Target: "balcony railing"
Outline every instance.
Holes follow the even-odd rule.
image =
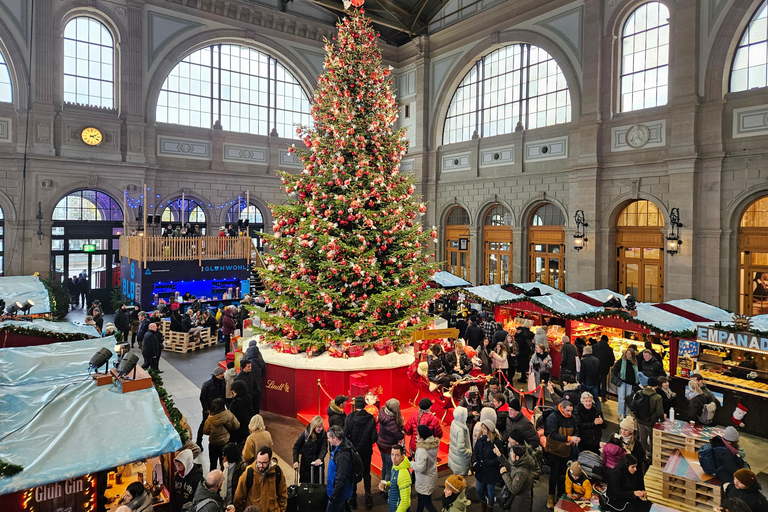
[[[252,242],[250,237],[221,237],[168,238],[153,236],[120,236],[120,256],[137,261],[146,266],[146,262],[155,261],[192,261],[196,260],[202,265],[202,260],[231,259],[246,259],[250,264],[252,257]]]

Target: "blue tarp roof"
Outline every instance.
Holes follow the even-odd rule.
[[[584,302],[564,294],[557,295],[534,297],[527,298],[531,302],[546,307],[564,315],[568,315],[579,316],[591,313],[598,313],[604,310],[602,307],[594,307]]]
[[[637,303],[636,308],[638,313],[635,318],[652,326],[657,330],[663,332],[672,332],[695,331],[697,323],[677,315],[663,310],[647,303]]]
[[[495,303],[522,298],[522,295],[509,292],[505,290],[498,284],[493,285],[487,285],[472,287],[468,287],[461,290],[490,302]]]
[[[7,277],[0,277],[0,296],[6,303],[6,307],[16,300],[22,304],[27,300],[31,300],[36,304],[30,309],[30,314],[43,314],[51,312],[48,292],[43,283],[37,278],[33,276],[11,276]]]
[[[102,347],[113,348],[115,337],[108,337],[30,347],[0,349],[0,437],[0,459],[23,466],[24,470],[15,476],[0,478],[0,495],[80,476],[177,450],[181,447],[180,438],[165,413],[154,387],[124,394],[114,385],[98,387],[87,372],[88,361]]]
[[[513,286],[522,290],[528,291],[534,288],[539,288],[540,292],[544,295],[559,295],[564,293],[557,289],[543,283],[539,282],[529,282],[527,283],[512,283],[512,287]]]
[[[440,286],[444,288],[459,287],[466,286],[470,286],[471,283],[449,272],[445,271],[436,271],[431,280]]]
[[[69,322],[56,322],[40,319],[36,319],[32,321],[12,320],[0,322],[0,329],[6,326],[12,326],[43,331],[51,333],[56,333],[75,334],[80,333],[95,338],[101,337],[94,326],[80,324]]]

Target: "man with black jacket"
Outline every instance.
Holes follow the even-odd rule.
[[[199,397],[202,408],[202,421],[197,433],[197,445],[202,448],[203,433],[203,429],[205,422],[208,417],[213,400],[217,398],[226,399],[226,385],[224,379],[224,371],[221,367],[217,367],[212,374],[210,379],[203,383]]]
[[[259,414],[260,410],[260,400],[262,391],[261,372],[258,366],[253,364],[251,360],[245,359],[241,359],[241,372],[235,377],[234,381],[243,381],[246,385],[248,392],[251,396],[254,412],[254,414]]]
[[[646,378],[666,376],[666,374],[661,363],[654,357],[652,351],[646,348],[642,353],[642,357],[638,358],[638,371],[643,373]]]
[[[600,362],[600,379],[598,391],[599,395],[603,400],[604,403],[606,401],[607,387],[607,377],[611,370],[615,362],[615,357],[613,351],[608,342],[608,338],[606,335],[602,335],[598,343],[593,348],[593,354]]]
[[[371,463],[373,448],[378,439],[375,419],[365,408],[366,404],[363,396],[357,396],[354,401],[355,410],[347,416],[344,427],[344,434],[361,457],[363,471],[363,482],[365,494],[366,509],[371,510],[373,506],[371,490]],[[353,493],[349,503],[352,510],[357,510],[357,497],[356,486],[353,486]]]
[[[502,322],[496,322],[496,329],[488,347],[488,351],[494,350],[498,343],[504,343],[506,340],[507,335],[508,337],[508,331],[504,330]]]
[[[466,330],[466,340],[469,346],[475,349],[481,344],[484,338],[484,332],[482,328],[478,326],[477,320],[472,320]]]
[[[130,330],[130,318],[125,304],[122,304],[115,314],[114,319],[114,323],[117,330],[122,334],[123,338],[123,342],[128,342],[128,334]]]
[[[144,338],[142,353],[144,360],[142,366],[145,370],[151,367],[160,373],[163,373],[158,369],[158,364],[162,346],[162,342],[158,336],[156,324],[150,323]]]
[[[577,348],[570,342],[570,338],[567,336],[563,336],[562,339],[560,376],[561,381],[565,381],[567,377],[571,377],[575,378],[576,376],[578,352]]]
[[[532,340],[535,338],[529,327],[529,322],[527,319],[523,326],[518,327],[517,331],[514,336],[518,351],[517,354],[518,368],[520,371],[520,377],[517,382],[527,383],[527,379],[529,363],[532,353]]]
[[[583,356],[581,360],[581,365],[580,369],[579,380],[584,391],[588,391],[593,395],[595,407],[601,412],[601,404],[599,400],[600,372],[600,362],[598,358],[593,355],[593,347],[589,346],[585,346],[583,350]]]

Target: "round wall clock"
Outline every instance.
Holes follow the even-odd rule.
[[[98,128],[92,127],[87,127],[82,130],[81,134],[81,138],[84,143],[91,146],[96,146],[102,143],[103,139],[103,134]]]

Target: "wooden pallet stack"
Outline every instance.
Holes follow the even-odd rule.
[[[188,333],[172,331],[170,328],[170,321],[163,319],[162,328],[162,333],[164,338],[165,350],[180,353],[185,353],[207,347],[216,344],[216,339],[211,336],[210,328],[202,329],[199,341],[190,340]]]
[[[703,512],[710,512],[721,503],[721,491],[720,482],[710,475],[703,474],[698,463],[696,453],[675,450],[663,470],[657,466],[651,466],[645,476],[645,484],[648,497],[652,502],[679,510]]]
[[[652,465],[659,467],[664,467],[672,453],[676,450],[682,450],[690,452],[696,452],[704,445],[708,443],[713,436],[723,435],[724,430],[717,427],[698,425],[692,425],[687,422],[677,420],[673,422],[666,422],[657,424],[653,431]]]

